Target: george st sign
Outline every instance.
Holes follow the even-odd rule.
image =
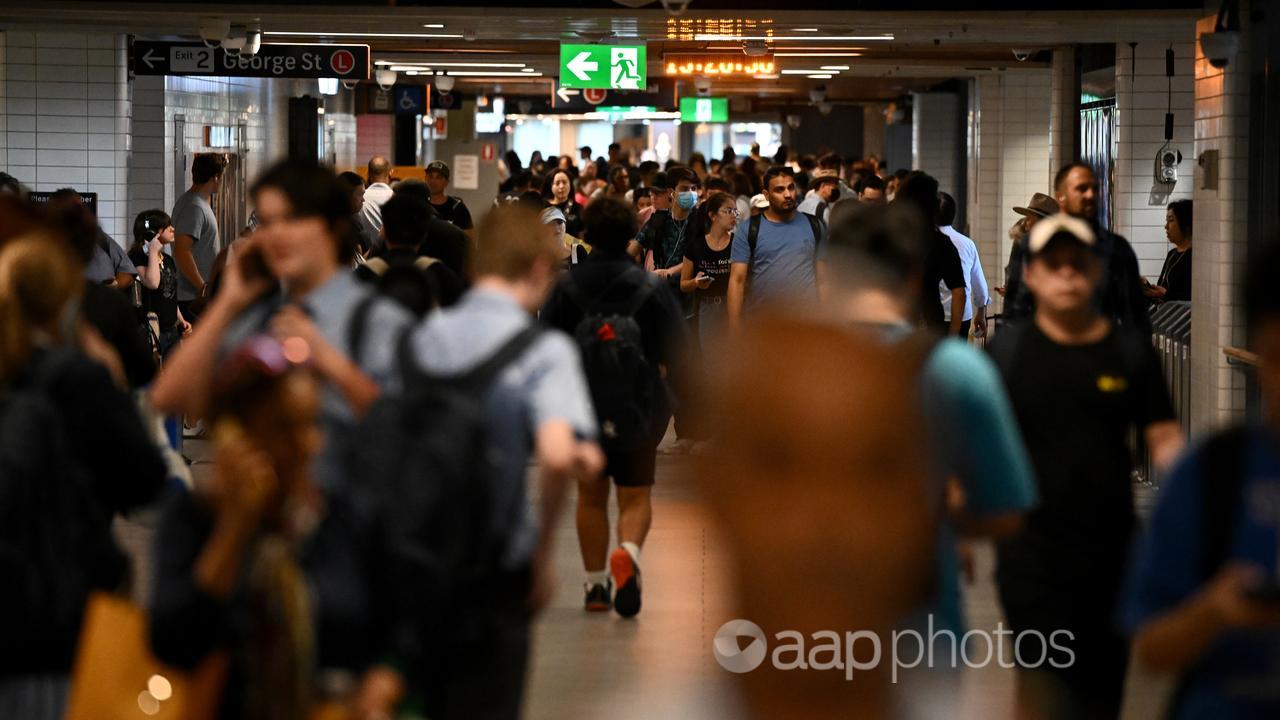
[[[573,89],[637,90],[647,86],[646,46],[561,44],[559,81],[561,87]]]
[[[133,68],[135,75],[195,75],[235,77],[300,78],[337,78],[343,80],[368,80],[370,65],[368,45],[291,44],[263,44],[256,55],[231,54],[220,48],[211,48],[199,43],[183,43],[136,41],[133,45]]]

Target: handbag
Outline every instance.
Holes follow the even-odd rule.
[[[216,716],[229,662],[229,653],[216,652],[192,672],[174,669],[158,661],[149,649],[146,613],[127,600],[107,593],[94,593],[89,598],[73,671],[65,720],[213,720]]]

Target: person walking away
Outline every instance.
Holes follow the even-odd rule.
[[[216,258],[222,248],[217,220],[210,204],[212,195],[218,191],[224,167],[220,159],[212,154],[200,154],[192,162],[192,187],[176,199],[172,214],[175,230],[173,256],[179,269],[178,286],[179,307],[188,321],[196,323],[208,299],[208,289],[206,282],[212,275]]]
[[[434,568],[453,567],[450,557],[472,558],[462,579],[430,594],[403,593],[396,620],[415,632],[397,634],[408,643],[401,651],[400,671],[384,666],[382,682],[366,683],[367,694],[401,684],[424,701],[423,715],[445,720],[519,717],[523,700],[533,617],[549,602],[553,587],[554,542],[567,484],[596,476],[603,466],[589,392],[574,341],[557,331],[542,329],[533,318],[559,274],[560,248],[539,230],[537,214],[514,205],[490,211],[481,223],[475,261],[475,283],[458,304],[431,314],[405,341],[405,391],[400,400],[405,412],[414,412],[413,397],[432,397],[432,387],[457,387],[450,402],[469,413],[443,417],[424,415],[423,435],[406,438],[405,452],[438,447],[437,437],[463,422],[480,422],[485,429],[475,457],[457,458],[458,469],[483,484],[483,505],[435,506],[416,481],[393,499],[404,508],[400,520],[425,517],[434,524],[409,538],[429,543],[410,546],[408,571],[390,579],[409,592],[435,577]],[[450,535],[439,536],[435,521],[455,528],[462,514],[476,522],[465,543]],[[536,506],[526,494],[529,460],[536,459],[540,474]],[[395,693],[381,695],[386,718],[394,711]],[[431,457],[442,460],[452,446]],[[423,551],[436,561],[422,564]]]
[[[919,212],[926,223],[932,228],[933,239],[926,264],[924,282],[920,288],[922,295],[920,308],[922,324],[931,331],[941,336],[959,337],[965,303],[965,278],[959,255],[953,242],[936,227],[939,207],[937,180],[923,172],[914,171],[905,178],[895,196],[894,203],[901,203]],[[948,290],[946,301],[939,296],[938,287],[944,287]],[[944,311],[944,304],[950,306],[950,313]]]
[[[350,204],[353,226],[358,238],[358,252],[361,257],[366,257],[377,248],[379,230],[373,224],[363,212],[366,189],[364,179],[356,173],[348,171],[341,173],[339,177],[350,189]]]
[[[1280,716],[1280,697],[1275,693],[1276,657],[1280,655],[1280,579],[1277,575],[1280,514],[1274,501],[1280,491],[1280,308],[1274,290],[1274,270],[1280,263],[1280,241],[1272,237],[1250,258],[1243,296],[1262,396],[1263,418],[1209,435],[1180,461],[1162,488],[1130,575],[1124,619],[1133,636],[1134,654],[1146,669],[1178,676],[1178,688],[1167,717],[1177,720],[1226,717],[1250,720]]]
[[[425,237],[426,220],[432,212],[425,201],[409,194],[398,193],[382,206],[383,225],[381,245],[383,249],[355,270],[356,277],[376,288],[380,295],[393,299],[419,319],[438,307],[456,303],[464,289],[461,280],[438,258],[422,254],[419,249]]]
[[[741,220],[734,235],[731,247],[731,268],[727,291],[728,329],[731,334],[741,328],[746,311],[770,302],[812,302],[820,297],[819,279],[823,271],[820,250],[826,230],[821,221],[812,216],[797,212],[799,192],[792,171],[786,166],[774,166],[766,172],[764,178],[768,208],[757,216]]]
[[[356,439],[350,429],[386,386],[395,382],[395,340],[411,322],[410,313],[359,282],[345,266],[355,249],[346,241],[350,228],[346,190],[332,172],[308,161],[284,161],[268,169],[250,188],[260,225],[225,267],[222,289],[211,303],[205,319],[175,351],[153,385],[152,402],[161,413],[205,417],[214,399],[214,375],[219,362],[249,337],[268,331],[278,336],[301,337],[307,342],[313,366],[323,380],[322,424],[326,439],[314,462],[313,478],[325,490],[347,484],[342,459]]]
[[[1155,302],[1190,302],[1192,292],[1192,251],[1193,205],[1191,200],[1180,200],[1169,204],[1167,208],[1165,228],[1167,238],[1175,247],[1168,252],[1156,285],[1152,285],[1143,278],[1145,296]]]
[[[431,192],[430,202],[438,217],[454,225],[466,233],[469,239],[474,241],[475,234],[474,225],[471,214],[464,201],[460,197],[448,195],[446,191],[450,182],[450,169],[447,164],[441,161],[434,161],[426,167],[426,183]]]
[[[140,309],[144,317],[155,314],[158,330],[154,339],[156,350],[160,357],[167,356],[180,339],[190,334],[192,327],[182,316],[177,300],[177,281],[178,271],[176,263],[163,249],[174,242],[175,232],[170,217],[160,209],[142,211],[135,219],[133,228],[134,242],[129,251],[129,259],[136,267],[142,288]]]
[[[637,268],[627,252],[635,221],[632,209],[608,197],[592,204],[586,210],[586,240],[595,248],[586,261],[573,267],[568,276],[557,285],[540,315],[546,325],[572,333],[577,341],[599,425],[599,438],[606,457],[604,475],[580,478],[577,511],[578,534],[586,576],[584,605],[588,611],[616,610],[623,617],[634,617],[641,609],[640,553],[652,522],[651,490],[655,481],[656,451],[672,413],[667,385],[682,383],[680,361],[687,343],[684,314],[669,286]],[[609,555],[609,479],[616,485],[619,516],[617,531],[618,547]]]
[[[739,219],[733,196],[723,192],[712,194],[699,209],[707,218],[707,233],[687,244],[681,268],[680,288],[683,293],[692,295],[695,299],[695,313],[701,349],[705,354],[713,343],[722,338],[727,328],[727,294],[731,269],[731,249],[733,234]]]
[[[1120,711],[1129,647],[1117,624],[1121,585],[1135,524],[1129,437],[1134,428],[1141,433],[1157,467],[1167,468],[1181,450],[1183,440],[1150,338],[1132,326],[1120,325],[1098,310],[1095,300],[1104,265],[1095,248],[1098,240],[1084,220],[1061,214],[1037,222],[1029,240],[1025,280],[1036,302],[1033,321],[1003,328],[988,347],[1002,375],[1035,469],[1041,502],[1029,515],[1021,532],[997,544],[997,584],[1007,620],[1014,633],[1034,631],[1049,641],[1045,662],[1031,665],[1019,660],[1017,702],[1025,717],[1115,718]]]
[[[985,337],[987,328],[986,309],[991,301],[990,294],[976,244],[968,237],[953,227],[957,209],[955,199],[947,193],[939,192],[939,230],[951,240],[960,257],[962,273],[965,281],[965,300],[964,313],[958,337],[967,340],[972,329],[975,337]],[[938,285],[946,322],[951,323],[950,291],[943,282]]]
[[[883,205],[887,203],[887,198],[885,182],[883,178],[873,174],[866,177],[863,181],[858,197],[863,203],[871,205]]]
[[[363,206],[361,211],[369,225],[376,230],[381,230],[382,222],[380,212],[380,207],[391,198],[394,189],[390,186],[392,167],[391,162],[383,156],[373,156],[367,164],[366,187]]]

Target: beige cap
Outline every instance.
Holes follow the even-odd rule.
[[[751,198],[750,203],[751,207],[758,209],[766,209],[770,206],[768,200],[764,194],[757,194]]]
[[[1096,241],[1096,236],[1088,224],[1084,221],[1066,214],[1059,213],[1048,217],[1036,223],[1030,234],[1028,247],[1031,254],[1038,254],[1056,236],[1062,233],[1068,234],[1086,246],[1093,246]]]

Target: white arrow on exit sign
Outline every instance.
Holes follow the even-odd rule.
[[[559,87],[556,92],[556,94],[562,102],[569,103],[572,97],[579,95],[579,90],[569,89],[563,87]]]
[[[154,68],[156,63],[160,61],[162,58],[153,54],[155,49],[148,48],[147,52],[142,56],[141,60],[150,68]]]
[[[590,73],[598,71],[600,65],[595,61],[589,60],[591,53],[587,52],[581,52],[569,62],[565,65],[580,81],[587,82],[591,80]]]

